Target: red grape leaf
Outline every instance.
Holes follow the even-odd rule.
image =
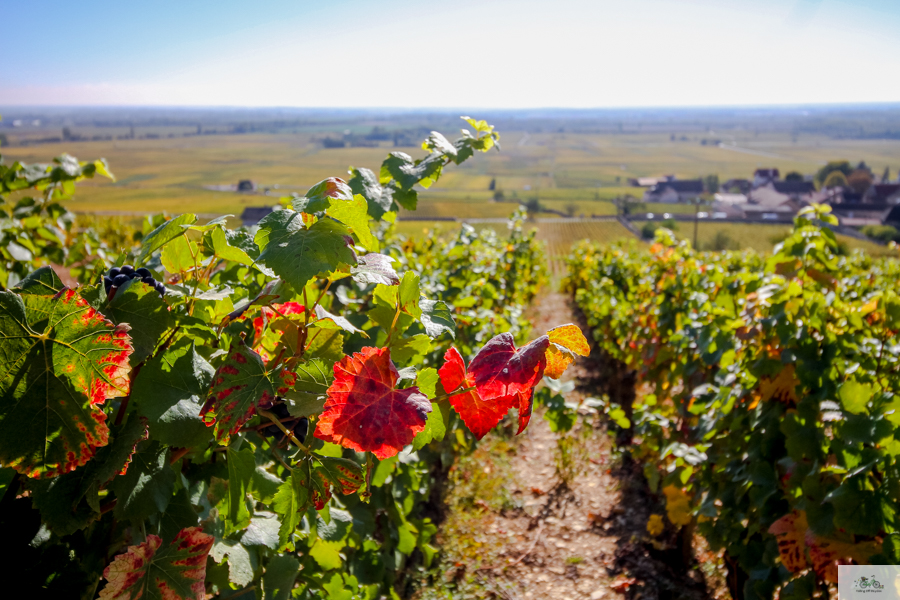
[[[109,398],[126,396],[129,390],[129,357],[133,351],[127,325],[114,325],[95,310],[75,291],[65,288],[55,295],[26,294],[24,298],[12,292],[0,292],[0,354],[4,359],[4,368],[0,378],[0,462],[30,477],[53,477],[73,470],[89,461],[98,448],[108,444],[107,416],[98,408]]]
[[[511,398],[506,397],[483,399],[476,390],[472,390],[450,396],[449,401],[469,429],[479,440],[498,423],[513,405]],[[451,393],[461,388],[475,388],[475,383],[472,376],[467,374],[465,364],[459,352],[455,347],[451,347],[445,354],[444,358],[445,362],[438,372],[445,391]]]
[[[252,321],[255,333],[254,342],[254,346],[259,343],[267,325],[280,316],[296,315],[297,314],[302,315],[305,311],[304,305],[293,301],[280,304],[273,304],[271,307],[267,306],[262,307],[260,316],[256,317]]]
[[[501,420],[511,407],[518,408],[519,434],[527,427],[532,411],[533,390],[543,375],[546,364],[546,351],[550,343],[545,335],[518,350],[510,333],[503,333],[490,340],[476,355],[467,369],[458,351],[453,347],[445,353],[445,363],[439,371],[445,391],[452,394],[463,386],[477,389],[450,396],[450,403],[473,434],[480,439]]]
[[[793,511],[774,522],[769,528],[768,532],[776,536],[781,560],[784,566],[793,573],[797,573],[808,568],[808,563],[805,552],[806,548],[805,537],[808,527],[805,513],[801,511]]]
[[[371,451],[381,460],[395,455],[424,428],[432,404],[415,386],[404,389],[395,389],[399,374],[391,360],[389,348],[364,347],[361,352],[345,357],[334,365],[335,380],[327,390],[327,399],[315,432],[315,437],[359,451]]]
[[[267,404],[274,400],[275,390],[266,373],[262,358],[241,341],[234,345],[223,363],[216,372],[205,403],[200,412],[201,417],[207,426],[216,425],[216,438],[221,441],[236,433],[254,415],[259,404]]]
[[[547,363],[544,375],[557,380],[574,360],[576,355],[581,356],[588,356],[590,351],[589,345],[580,328],[572,323],[554,328],[547,332],[550,343],[546,353]]]
[[[185,600],[189,599],[202,600],[205,596],[205,580],[207,557],[215,539],[212,535],[205,534],[200,527],[183,528],[169,545],[163,546],[161,538],[150,533],[144,543],[129,547],[125,553],[119,554],[102,573],[108,582],[99,595],[100,600]]]

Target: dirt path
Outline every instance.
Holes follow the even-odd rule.
[[[670,568],[681,563],[681,555],[672,555],[674,530],[652,539],[645,528],[651,513],[666,513],[649,491],[637,464],[612,451],[610,436],[598,428],[578,437],[577,459],[582,471],[567,483],[560,478],[558,440],[541,413],[535,413],[526,432],[514,439],[502,434],[486,437],[472,458],[459,464],[453,477],[459,490],[450,492],[452,505],[439,537],[445,552],[444,582],[432,582],[445,590],[441,598],[471,597],[517,599],[677,599],[706,600],[710,597],[699,568]],[[533,306],[532,317],[536,333],[576,320],[565,296],[558,293],[544,293]],[[590,364],[576,364],[566,375],[586,382],[591,378]],[[470,513],[458,514],[467,505],[457,500],[464,494],[472,495]],[[588,392],[578,386],[566,399],[578,401]]]

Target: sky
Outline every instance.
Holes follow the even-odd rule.
[[[594,108],[899,102],[900,2],[894,0],[456,0],[447,3],[416,0],[253,0],[156,0],[149,2],[43,0],[11,1],[0,6],[5,27],[0,39],[0,106],[174,106],[464,108]]]

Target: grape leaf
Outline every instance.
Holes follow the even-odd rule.
[[[170,327],[171,319],[168,306],[153,287],[142,283],[140,279],[134,278],[119,288],[105,310],[106,317],[116,324],[129,324],[134,351],[131,357],[131,363],[137,365],[151,354],[159,342],[160,336]]]
[[[342,224],[330,218],[321,219],[308,228],[304,228],[301,213],[287,210],[272,212],[262,220],[256,238],[257,243],[264,248],[258,259],[269,267],[280,277],[298,291],[302,291],[307,282],[321,274],[326,274],[337,269],[344,264],[352,267],[357,265],[356,255],[348,245],[350,231]]]
[[[427,335],[432,338],[438,337],[441,333],[446,332],[450,334],[451,338],[455,338],[455,329],[456,325],[449,307],[442,301],[438,301],[422,298],[418,301],[421,312],[420,320],[425,329]]]
[[[68,472],[85,463],[109,440],[106,416],[98,407],[108,398],[125,396],[130,388],[128,359],[132,348],[127,326],[112,324],[96,311],[75,291],[64,289],[54,296],[26,294],[24,299],[13,292],[0,292],[0,355],[4,360],[4,372],[0,381],[0,462],[32,477],[51,477]]]
[[[174,491],[176,474],[169,464],[168,448],[154,441],[142,446],[134,456],[126,474],[114,479],[111,487],[116,494],[117,502],[115,508],[116,517],[122,519],[143,519],[158,512],[165,512]]]
[[[686,526],[691,522],[692,518],[690,502],[690,498],[685,491],[673,485],[667,485],[663,490],[666,497],[666,505],[667,515],[670,521],[677,526]]]
[[[830,539],[814,535],[811,530],[807,530],[805,541],[813,568],[820,579],[832,583],[838,583],[838,565],[867,564],[870,557],[881,552],[881,543],[873,541],[855,543]]]
[[[464,423],[477,439],[481,439],[484,435],[500,422],[512,406],[512,399],[508,397],[497,397],[485,399],[474,389],[461,393],[457,393],[450,397],[449,401],[454,410],[459,414]],[[455,347],[451,347],[444,355],[444,364],[438,371],[443,386],[447,393],[452,393],[462,388],[475,388],[474,377],[467,372],[463,358]]]
[[[135,387],[130,398],[140,414],[148,419],[151,438],[171,446],[190,447],[202,444],[209,439],[210,433],[200,416],[201,400],[213,378],[214,371],[211,365],[197,353],[194,345],[190,344],[171,349],[144,365],[135,381]]]
[[[357,237],[361,245],[370,252],[377,252],[379,248],[378,239],[372,234],[369,224],[369,219],[367,203],[364,197],[360,195],[354,195],[350,201],[333,201],[327,210],[326,214],[346,225]]]
[[[314,359],[304,364],[300,364],[296,368],[297,379],[292,389],[288,390],[283,396],[288,400],[287,405],[290,415],[306,417],[318,414],[323,410],[328,390],[333,380],[332,373],[320,359]]]
[[[290,536],[299,525],[302,517],[302,513],[309,501],[309,494],[299,469],[293,469],[288,479],[282,483],[275,495],[272,505],[277,514],[282,516],[281,525],[279,529],[279,544],[282,548],[288,543]]]
[[[126,552],[118,555],[104,571],[103,575],[108,581],[98,597],[102,600],[163,600],[202,600],[205,596],[205,579],[207,559],[215,537],[204,533],[198,526],[181,530],[170,545],[163,546],[161,538],[151,534],[143,544],[129,547]]]
[[[587,341],[580,328],[572,323],[551,329],[547,333],[550,343],[546,353],[547,365],[544,375],[553,379],[558,379],[573,361],[576,355],[585,357],[589,355],[590,349]]]
[[[768,532],[776,536],[780,556],[783,566],[793,573],[797,573],[809,567],[805,552],[806,548],[805,537],[808,526],[805,513],[801,511],[794,511],[776,520],[769,528]]]
[[[320,415],[315,434],[320,439],[359,451],[371,451],[381,460],[395,455],[423,429],[431,406],[430,401],[414,387],[395,389],[399,373],[390,358],[390,350],[383,348],[364,347],[361,352],[345,357],[334,366],[335,379],[328,391],[324,412]]]
[[[350,460],[336,457],[320,457],[320,468],[332,484],[341,490],[342,494],[347,495],[355,492],[361,487],[363,480],[362,469],[358,464]]]
[[[293,202],[293,208],[298,212],[315,213],[325,211],[336,202],[353,200],[353,193],[349,185],[340,178],[330,177],[309,188],[304,197],[296,198]]]
[[[145,236],[142,240],[141,251],[135,263],[142,264],[148,256],[172,240],[182,235],[185,231],[185,225],[191,225],[197,221],[197,216],[193,214],[184,214],[167,221],[162,224]]]
[[[248,266],[253,264],[253,259],[244,250],[229,243],[225,230],[217,227],[212,230],[210,237],[215,255],[222,259],[235,262]]]
[[[495,426],[512,407],[518,408],[519,434],[523,431],[530,420],[534,388],[541,379],[546,365],[546,351],[550,343],[547,336],[543,336],[520,349],[516,349],[511,334],[505,333],[494,337],[479,351],[467,369],[461,355],[454,347],[445,354],[445,363],[439,371],[444,389],[451,394],[465,388],[476,388],[451,396],[450,402],[468,428],[479,439]]]
[[[392,264],[393,258],[382,254],[370,253],[357,258],[358,265],[350,269],[351,276],[357,282],[365,284],[372,284],[395,285],[399,284],[400,279]]]
[[[268,561],[262,581],[264,600],[290,600],[296,577],[300,570],[300,562],[292,555],[277,555]]]
[[[349,170],[351,177],[348,183],[353,194],[360,194],[365,198],[368,204],[368,212],[370,216],[377,220],[381,220],[384,214],[391,210],[393,202],[391,195],[384,190],[380,184],[376,175],[371,170],[364,168],[356,169],[352,167]]]
[[[215,424],[215,437],[221,441],[236,433],[255,414],[258,405],[271,402],[275,397],[275,390],[266,373],[262,358],[241,342],[237,342],[223,363],[216,372],[204,406],[200,409],[200,415],[207,427]]]

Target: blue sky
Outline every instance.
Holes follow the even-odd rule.
[[[406,0],[309,2],[305,1],[159,0],[153,2],[28,0],[8,3],[1,9],[5,26],[0,41],[0,105],[131,105],[505,108],[735,105],[899,101],[900,2],[893,0],[550,0],[459,0],[441,3]]]

